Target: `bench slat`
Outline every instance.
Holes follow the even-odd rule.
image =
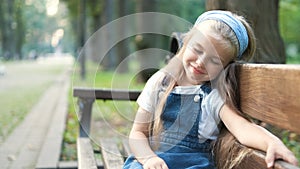
[[[92,147],[90,139],[87,137],[80,137],[77,139],[78,161],[78,169],[97,169],[97,166],[96,161],[94,156],[94,152]]]
[[[242,161],[236,168],[241,169],[252,169],[256,168],[261,169],[268,169],[266,165],[265,158],[265,153],[262,152],[257,150],[253,150],[253,151],[251,154],[251,155],[246,156]],[[295,166],[281,160],[277,160],[273,168],[276,169],[299,169],[299,168]],[[243,145],[239,144],[241,143],[236,142],[235,145],[236,146],[240,149],[249,149]]]
[[[276,126],[293,131],[300,134],[300,86],[299,88],[300,80],[300,66],[292,65],[249,64],[241,65],[240,83],[241,107],[244,112],[257,119]]]
[[[109,138],[105,139],[101,139],[100,142],[101,150],[104,166],[105,169],[118,169],[122,168],[124,163],[123,158],[114,139],[110,139]]]
[[[123,154],[124,158],[126,158],[133,153],[131,152],[129,144],[128,139],[123,139],[122,142]]]
[[[77,97],[88,98],[96,99],[109,100],[132,100],[132,101],[136,100],[141,92],[142,91],[132,91],[124,90],[118,89],[120,90],[104,89],[100,89],[82,88],[74,88],[73,92],[73,96]]]

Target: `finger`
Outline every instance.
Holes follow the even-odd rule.
[[[162,165],[162,169],[168,169],[168,167],[165,163]]]
[[[266,156],[265,160],[268,168],[272,167],[274,165],[275,155],[274,151],[272,150],[268,150],[266,154]]]
[[[285,156],[282,157],[283,160],[288,162],[289,163],[294,164],[292,165],[298,166],[298,161],[296,157],[295,157],[293,153],[290,152],[289,155]]]

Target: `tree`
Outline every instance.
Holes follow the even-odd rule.
[[[159,65],[159,60],[158,56],[154,56],[148,57],[151,55],[141,55],[141,54],[137,56],[137,60],[139,61],[140,67],[140,71],[137,76],[139,81],[146,81],[156,70],[157,65]],[[156,48],[158,44],[159,47],[159,41],[157,41],[157,35],[149,34],[142,34],[136,36],[135,41],[136,50],[139,51],[150,48]],[[156,11],[156,0],[139,0],[137,1],[136,2],[136,11],[139,12],[151,12]],[[137,21],[137,26],[138,30],[146,30],[147,27],[151,26],[155,26],[155,19],[157,19],[158,18],[154,18],[150,21],[143,18],[138,18]]]
[[[126,58],[129,54],[130,52],[129,48],[130,40],[127,38],[118,43],[116,47],[117,49],[117,55],[118,55],[117,59],[117,63],[119,66],[120,67],[116,70],[120,73],[125,73],[129,71],[128,63],[128,59],[127,61]],[[122,17],[129,14],[129,2],[127,1],[121,0],[117,0],[118,4],[118,17]],[[116,33],[120,35],[120,37],[128,31],[127,28],[126,24],[124,27],[118,27]]]
[[[248,1],[232,0],[206,0],[206,9],[211,10],[215,9],[228,10],[243,15],[251,24],[254,30],[256,36],[257,42],[257,51],[252,61],[259,63],[285,63],[286,59],[284,44],[279,32],[278,16],[279,4],[279,0],[274,0],[270,1],[266,0],[265,1],[257,0]]]
[[[79,7],[79,15],[80,13],[78,20],[78,40],[79,44],[78,46],[78,50],[80,50],[81,54],[79,59],[80,63],[80,74],[82,79],[85,80],[86,74],[86,65],[85,67],[86,58],[85,49],[83,48],[85,43],[86,27],[86,0],[80,0]]]
[[[22,51],[23,45],[25,41],[24,35],[25,33],[25,27],[24,20],[22,16],[23,12],[22,8],[24,4],[24,1],[22,0],[16,0],[15,9],[15,18],[17,26],[16,27],[16,34],[15,39],[16,55],[19,60],[21,60],[23,59],[23,55]]]
[[[110,0],[105,0],[104,3],[104,8],[102,22],[103,23],[102,25],[108,24],[109,22],[113,21],[114,15],[114,8],[115,6],[114,1]],[[106,70],[111,70],[115,69],[116,65],[116,54],[115,50],[111,49],[106,53],[106,54],[101,63],[102,67]],[[104,38],[106,39],[107,43],[102,44],[104,45],[110,45],[112,42],[112,40],[115,35],[116,29],[111,27],[110,29],[112,30],[108,31],[107,31]],[[106,47],[105,47],[106,49],[108,48]],[[101,38],[103,38],[102,36]]]
[[[1,14],[1,28],[2,42],[2,46],[4,58],[8,60],[13,58],[15,53],[14,43],[15,41],[14,30],[16,26],[14,22],[14,17],[13,19],[14,13],[14,0],[1,0],[5,2],[1,2],[1,10],[0,8]]]

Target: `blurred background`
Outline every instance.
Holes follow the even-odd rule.
[[[24,118],[45,91],[54,83],[57,76],[68,70],[72,70],[72,86],[112,87],[113,82],[117,88],[142,89],[145,81],[156,70],[150,69],[140,69],[145,64],[151,64],[158,68],[165,64],[166,53],[162,51],[160,56],[147,57],[139,57],[135,52],[145,49],[156,48],[166,51],[170,50],[171,33],[184,30],[189,27],[185,25],[175,25],[177,23],[161,23],[170,25],[174,24],[174,29],[170,31],[170,36],[155,34],[145,34],[137,35],[123,39],[112,47],[99,63],[100,43],[95,42],[83,53],[86,42],[100,29],[106,25],[124,16],[144,12],[159,12],[173,15],[193,23],[200,14],[207,10],[214,9],[230,10],[242,15],[250,22],[257,37],[258,49],[256,54],[252,61],[256,63],[275,63],[300,64],[300,36],[299,32],[300,20],[300,0],[255,0],[249,1],[225,0],[0,0],[0,111],[0,145]],[[75,105],[70,88],[69,97],[69,111],[66,130],[64,134],[64,144],[61,158],[65,160],[76,160],[76,140],[78,125]],[[113,113],[103,116],[99,111],[93,110],[93,130],[97,137],[97,129],[103,127],[103,121],[110,121],[108,123],[126,136],[132,124],[121,118],[117,118],[118,111],[112,108]],[[300,157],[299,136],[285,131],[278,131],[278,135],[282,137],[291,149]],[[114,28],[107,32],[105,39],[107,43],[122,31],[128,31],[126,27]],[[123,109],[128,116],[135,116],[131,109]],[[135,23],[137,27],[148,22],[146,19]],[[129,55],[136,55],[127,61]],[[185,27],[181,30],[177,30],[178,27]]]
[[[206,10],[206,6],[211,6],[207,8],[227,9],[237,11],[241,14],[246,14],[246,18],[251,21],[256,29],[263,17],[269,17],[270,22],[278,23],[279,32],[284,41],[288,60],[299,60],[299,52],[298,52],[300,37],[298,29],[298,25],[300,17],[299,10],[300,2],[296,0],[283,0],[259,3],[262,7],[265,3],[269,6],[266,8],[256,6],[256,1],[246,2],[240,2],[232,0],[222,4],[211,0],[208,4],[203,0],[186,0],[182,1],[176,0],[172,1],[164,0],[151,0],[147,1],[139,0],[129,0],[127,1],[117,0],[18,0],[1,0],[0,21],[0,56],[1,60],[14,60],[35,59],[38,57],[42,57],[49,53],[59,52],[72,54],[76,57],[80,45],[84,42],[95,32],[104,25],[120,17],[138,12],[162,12],[175,15],[193,23],[199,14]],[[166,39],[158,44],[162,48],[168,49],[168,38],[164,38]],[[276,28],[276,23],[273,27],[269,27],[267,32],[263,29],[256,31],[268,34]],[[279,21],[271,21],[270,18],[277,19]],[[215,3],[214,5],[209,3]]]
[[[219,1],[221,0],[186,0],[182,1],[178,0],[171,1],[167,0],[130,0],[126,1],[118,0],[8,0],[1,0],[0,13],[0,58],[1,62],[21,60],[34,60],[48,56],[54,53],[67,53],[78,59],[81,51],[88,39],[98,30],[105,25],[121,17],[140,12],[161,12],[177,16],[191,23],[193,23],[199,15],[206,10],[215,9],[231,10],[246,17],[253,27],[257,36],[258,46],[257,56],[251,61],[259,63],[296,63],[300,62],[299,46],[300,42],[300,37],[298,29],[300,17],[299,13],[300,3],[296,0],[276,0],[271,2],[265,1],[261,2],[257,0],[249,2],[242,2],[235,0]],[[139,36],[134,36],[124,39],[113,47],[106,55],[100,64],[102,70],[115,70],[118,65],[129,55],[138,50],[149,48],[159,48],[168,51],[170,47],[170,36],[159,35],[155,34],[146,34]],[[80,67],[82,80],[86,76],[85,60],[89,60],[96,61],[98,56],[94,54],[99,44],[95,43],[90,50],[92,54],[82,57]],[[126,32],[128,28],[114,28],[106,34],[108,42],[120,33]],[[152,64],[157,65],[164,60],[165,55],[151,60]],[[117,71],[126,72],[130,70],[130,63],[126,63]],[[137,64],[141,65],[145,62],[150,62],[146,59],[140,59]],[[148,21],[136,21],[136,26],[146,23]],[[4,74],[4,66],[1,66],[0,71]],[[179,27],[174,24],[174,28]]]

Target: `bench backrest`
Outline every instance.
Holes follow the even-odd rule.
[[[253,117],[254,118],[262,121],[279,127],[280,128],[290,130],[300,135],[300,65],[289,65],[267,64],[246,64],[241,66],[240,82],[241,104],[243,112]]]

